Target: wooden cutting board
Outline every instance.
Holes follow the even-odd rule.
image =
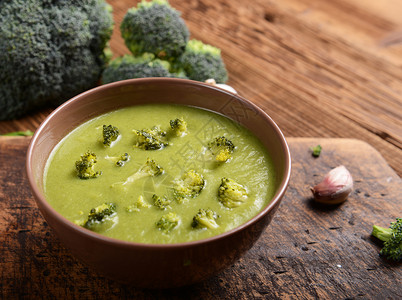
[[[288,138],[292,156],[292,174],[288,191],[272,222],[253,248],[235,264],[216,276],[195,285],[173,290],[142,290],[103,278],[76,260],[60,242],[42,217],[31,195],[25,173],[25,154],[30,138],[18,137],[0,137],[0,299],[28,298],[57,299],[149,298],[220,299],[402,299],[402,265],[379,258],[380,243],[370,237],[372,225],[376,224],[386,227],[397,217],[402,217],[402,181],[373,147],[359,140],[337,139]],[[326,172],[343,163],[353,175],[355,190],[344,204],[331,207],[316,204],[312,200],[309,187],[319,182]],[[320,143],[324,150],[319,158],[313,158],[309,148]]]

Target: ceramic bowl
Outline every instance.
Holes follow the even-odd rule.
[[[51,113],[35,132],[28,149],[26,167],[30,186],[37,204],[44,217],[55,233],[77,258],[104,276],[140,287],[153,288],[177,287],[194,283],[205,279],[221,271],[232,264],[251,248],[271,221],[283,197],[289,181],[291,167],[289,149],[283,134],[271,118],[263,111],[251,102],[238,95],[208,84],[183,79],[161,78],[146,78],[121,81],[101,86],[83,93],[66,102]],[[271,202],[257,215],[242,225],[228,232],[207,239],[184,243],[172,244],[143,244],[112,239],[80,227],[69,221],[52,208],[46,200],[43,190],[43,176],[46,162],[51,152],[58,142],[73,129],[84,122],[101,114],[121,108],[146,103],[168,103],[189,105],[206,109],[222,114],[246,127],[257,136],[266,148],[273,159],[277,175],[276,192]]]

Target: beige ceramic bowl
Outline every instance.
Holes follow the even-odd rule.
[[[33,137],[28,149],[26,166],[29,182],[38,207],[47,221],[59,238],[80,260],[107,277],[142,287],[155,288],[178,287],[203,280],[231,265],[254,244],[270,222],[283,197],[289,181],[290,173],[290,155],[287,143],[279,128],[269,116],[256,106],[242,97],[204,83],[181,79],[159,78],[148,78],[123,81],[101,86],[76,96],[56,109],[40,126]],[[228,232],[207,239],[186,243],[162,245],[133,243],[109,238],[90,231],[74,224],[63,217],[48,204],[43,193],[43,177],[45,165],[50,153],[59,141],[73,129],[84,122],[98,115],[120,108],[145,103],[165,103],[184,104],[211,110],[229,117],[247,128],[257,136],[272,156],[277,174],[276,193],[271,202],[256,216],[244,224]]]

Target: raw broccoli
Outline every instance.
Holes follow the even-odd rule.
[[[173,193],[176,200],[180,202],[187,198],[195,198],[200,194],[203,189],[205,185],[205,181],[202,175],[193,170],[190,170],[182,175],[180,179],[175,180],[173,183]]]
[[[171,74],[169,71],[170,66],[169,62],[158,59],[153,59],[153,55],[145,55],[137,57],[134,57],[130,55],[125,55],[125,56],[112,60],[108,66],[104,69],[102,76],[102,82],[104,84],[118,81],[123,80],[136,78],[155,77],[180,77],[177,75]]]
[[[188,43],[184,53],[180,57],[174,68],[182,68],[189,79],[205,82],[204,81],[212,78],[219,83],[225,83],[228,78],[227,71],[221,56],[221,49],[205,44],[200,41],[192,39]]]
[[[167,146],[168,144],[167,140],[166,139],[166,132],[161,130],[158,126],[154,127],[150,129],[136,130],[132,131],[136,134],[137,138],[137,141],[135,145],[135,147],[146,150],[158,150],[163,148]]]
[[[105,126],[107,125],[103,125],[103,144],[107,146],[111,146],[111,143],[116,140],[120,134],[120,133],[117,127],[111,125]]]
[[[158,195],[154,194],[152,197],[153,202],[156,207],[162,210],[164,210],[172,207],[170,207],[171,200],[169,200],[166,196],[160,197]]]
[[[113,20],[110,7],[104,0],[70,1],[29,0],[24,1],[16,0],[0,1],[0,120],[10,119],[22,116],[35,108],[50,104],[57,105],[77,94],[97,85],[102,71],[106,63],[110,58],[105,51],[113,29]]]
[[[194,228],[204,228],[215,229],[219,227],[220,226],[216,223],[216,219],[220,216],[218,214],[210,209],[200,209],[197,214],[193,217],[192,226]]]
[[[219,137],[217,137],[210,142],[208,144],[208,148],[211,153],[214,157],[217,162],[225,162],[230,159],[235,147],[234,145],[230,140],[223,136]]]
[[[157,176],[162,175],[164,171],[162,167],[158,165],[155,161],[148,158],[144,165],[141,166],[138,171],[130,176],[123,182],[118,182],[113,184],[112,187],[114,186],[121,185],[125,185],[130,184],[142,178],[153,176]]]
[[[124,154],[114,157],[106,156],[105,159],[106,159],[113,162],[115,165],[120,167],[124,165],[128,160],[129,162],[130,157],[128,153],[124,153]]]
[[[153,53],[157,58],[173,60],[183,53],[189,38],[189,32],[186,25],[180,16],[180,13],[175,9],[165,0],[153,0],[148,2],[143,0],[137,6],[128,10],[120,26],[122,36],[128,49],[136,56],[146,53]]]
[[[179,225],[180,219],[175,213],[171,212],[169,212],[169,213],[161,217],[161,218],[156,224],[157,228],[163,232],[165,233],[169,233],[172,230],[177,226]]]
[[[113,226],[116,222],[116,216],[117,216],[115,204],[111,203],[105,203],[101,205],[90,210],[87,220],[81,225],[88,229],[95,231],[101,231],[108,229]]]
[[[151,205],[145,202],[145,201],[142,195],[140,195],[135,203],[126,207],[126,211],[129,212],[136,212],[140,211],[141,208],[149,208]]]
[[[94,167],[97,162],[97,157],[94,152],[88,151],[83,155],[82,155],[79,161],[76,161],[75,166],[76,166],[77,176],[82,179],[86,179],[95,178],[102,174],[102,172],[100,171],[96,171],[95,172]]]
[[[246,188],[240,184],[231,179],[225,177],[221,179],[221,184],[218,190],[218,196],[221,203],[225,206],[229,208],[234,208],[239,206],[247,200],[248,194]]]
[[[170,126],[173,132],[178,136],[185,136],[183,135],[187,134],[187,122],[185,121],[181,118],[178,118],[174,120],[170,120]]]
[[[384,242],[384,245],[380,252],[381,255],[389,259],[397,261],[402,261],[402,218],[397,218],[396,221],[391,223],[389,228],[385,228],[375,225],[373,226],[372,235]]]

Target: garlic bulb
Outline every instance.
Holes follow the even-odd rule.
[[[322,181],[311,189],[312,192],[316,201],[321,203],[328,204],[338,204],[344,202],[353,189],[353,180],[351,175],[345,166],[341,165],[333,169],[326,175]]]

